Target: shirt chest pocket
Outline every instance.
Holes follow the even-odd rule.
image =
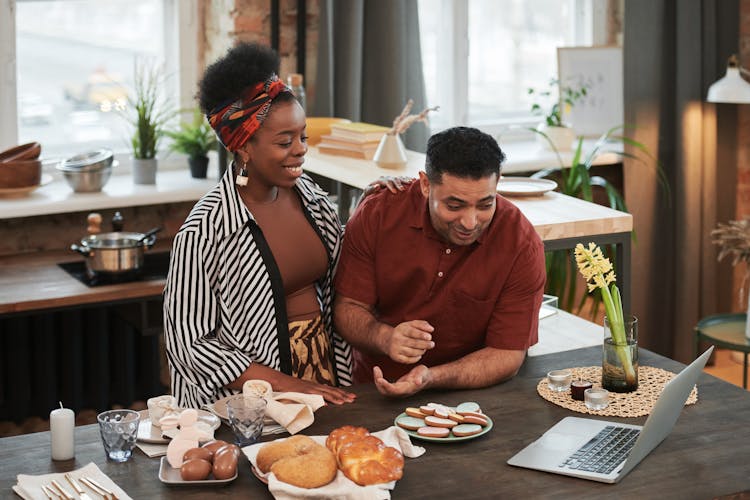
[[[453,345],[465,348],[483,347],[487,328],[495,304],[495,299],[479,299],[459,290],[452,290],[448,293],[446,306],[439,314],[439,319],[436,325],[437,341],[444,345]]]

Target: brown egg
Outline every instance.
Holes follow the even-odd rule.
[[[183,456],[183,462],[191,459],[201,459],[212,463],[214,453],[210,449],[199,447],[197,448],[192,448],[186,451]]]
[[[207,449],[211,451],[211,452],[215,454],[218,449],[223,446],[229,444],[225,441],[221,440],[213,440],[204,444],[202,447]]]
[[[196,458],[185,461],[181,466],[180,471],[182,479],[186,481],[198,481],[206,479],[209,475],[211,473],[212,467],[211,463],[205,460]]]
[[[233,444],[226,444],[218,449],[215,453],[216,454],[223,451],[231,451],[234,455],[235,457],[239,458],[239,457],[241,453],[240,449],[237,445]]]
[[[215,479],[220,480],[232,478],[237,472],[239,453],[239,448],[233,445],[226,445],[218,450],[214,456],[213,469],[213,474]],[[234,449],[237,449],[236,454]]]

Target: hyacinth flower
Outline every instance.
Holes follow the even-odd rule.
[[[595,243],[591,242],[587,247],[579,243],[575,249],[575,258],[579,271],[586,281],[589,293],[599,289],[604,306],[616,352],[625,372],[626,381],[630,384],[635,384],[636,376],[627,342],[625,331],[621,298],[619,290],[615,282],[616,277],[610,260],[604,256],[601,250]]]

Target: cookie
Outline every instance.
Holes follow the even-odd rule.
[[[430,437],[437,438],[443,438],[448,437],[450,433],[450,429],[443,427],[436,427],[426,426],[418,429],[417,432],[420,436]]]
[[[479,404],[475,402],[463,402],[456,407],[456,412],[463,415],[463,412],[481,412]]]
[[[461,415],[457,413],[452,413],[448,415],[449,419],[453,420],[459,424],[464,423],[464,417]]]
[[[461,424],[452,428],[451,431],[454,436],[459,437],[471,436],[477,434],[481,432],[483,428],[481,425],[475,424]]]
[[[407,430],[417,430],[421,427],[425,427],[425,423],[424,419],[407,416],[397,419],[396,424],[401,427]]]
[[[424,414],[425,415],[433,415],[436,409],[432,406],[425,405],[419,407],[420,412]]]
[[[478,424],[482,426],[487,426],[488,422],[487,418],[483,416],[473,415],[463,415],[463,424]]]
[[[426,415],[422,412],[421,412],[419,408],[411,407],[409,407],[405,409],[405,411],[406,415],[417,418],[424,418]]]
[[[458,424],[454,420],[432,416],[427,416],[424,420],[426,425],[432,427],[450,428],[455,426]]]

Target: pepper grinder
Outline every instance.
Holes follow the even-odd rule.
[[[118,210],[114,215],[111,223],[113,232],[119,232],[123,231],[124,225],[124,220],[120,212]]]

